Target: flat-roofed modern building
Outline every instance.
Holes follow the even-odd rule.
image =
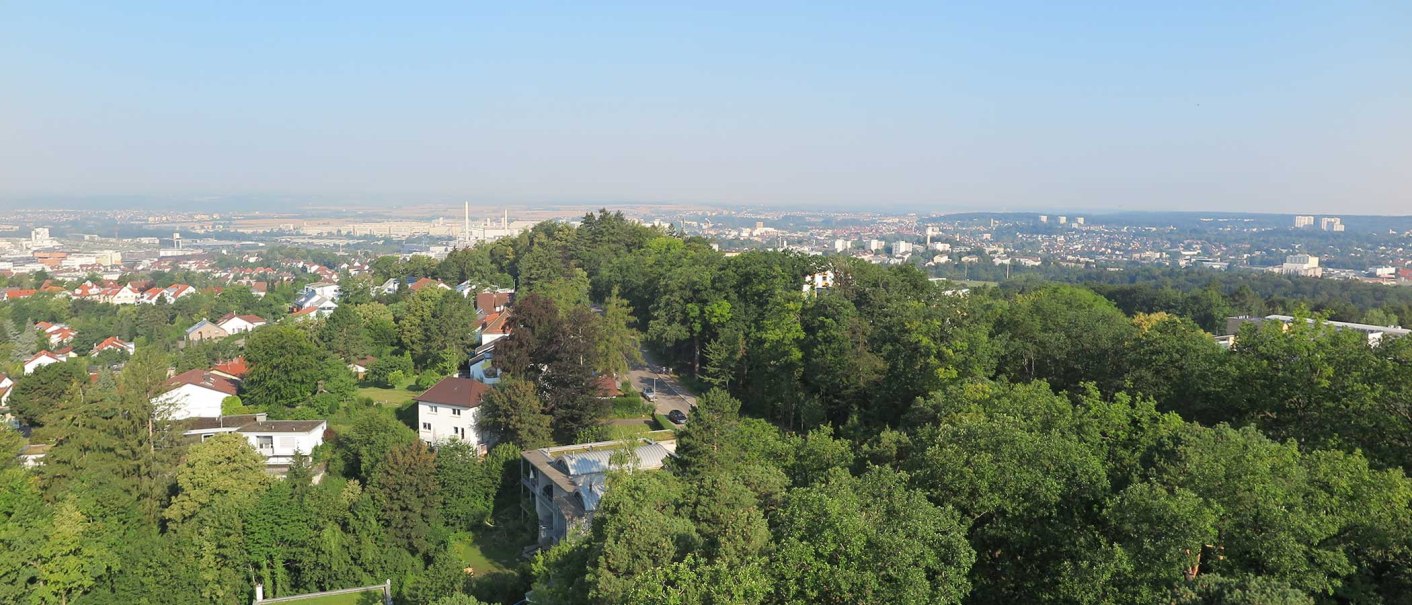
[[[538,546],[550,546],[589,524],[607,488],[607,478],[610,471],[622,470],[631,471],[660,469],[668,458],[674,456],[676,441],[659,442],[644,438],[631,442],[609,441],[522,451],[521,471],[525,510],[536,515],[538,522]]]

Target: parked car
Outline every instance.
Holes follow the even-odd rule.
[[[674,423],[680,425],[685,423],[687,419],[687,415],[680,410],[674,410],[668,411],[667,418]]]
[[[654,389],[650,388],[642,390],[642,397],[648,401],[655,401],[656,394]]]

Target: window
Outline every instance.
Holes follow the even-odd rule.
[[[428,408],[428,412],[432,414],[436,414],[438,411],[438,407],[433,405],[429,405]]]
[[[260,449],[273,449],[273,436],[257,436],[257,447]]]
[[[465,439],[465,429],[462,427],[453,427],[453,432],[458,438]]]
[[[430,422],[423,422],[422,425],[422,430],[426,430],[429,431],[433,428]]]
[[[461,416],[462,412],[462,410],[458,408],[452,408],[452,415],[455,416]]]

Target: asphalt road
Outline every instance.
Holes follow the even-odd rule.
[[[647,365],[634,367],[628,372],[633,386],[641,392],[655,387],[656,395],[654,403],[656,413],[665,414],[672,410],[680,410],[690,417],[696,402],[696,397],[684,388],[674,374],[668,372],[651,358],[647,352],[642,352]]]

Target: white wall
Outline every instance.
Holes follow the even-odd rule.
[[[418,434],[423,441],[429,443],[446,440],[463,440],[474,446],[479,445],[482,440],[477,428],[479,408],[461,408],[452,406],[418,403]],[[459,434],[457,428],[462,429]],[[455,414],[458,409],[460,414]],[[463,432],[464,437],[459,436]]]
[[[326,424],[305,433],[273,432],[242,432],[251,445],[267,458],[267,464],[289,464],[296,452],[310,455],[314,448],[321,444]],[[260,437],[271,437],[273,449],[261,449],[259,445]]]
[[[39,368],[56,363],[61,361],[46,356],[34,360],[24,365],[24,372],[26,375],[31,374]]]
[[[177,388],[162,394],[153,399],[154,403],[169,409],[170,419],[182,419],[196,417],[221,417],[221,403],[227,395],[221,392],[194,385],[184,384]]]
[[[236,334],[246,332],[253,330],[255,325],[239,317],[235,317],[218,326],[225,330],[230,334]]]

